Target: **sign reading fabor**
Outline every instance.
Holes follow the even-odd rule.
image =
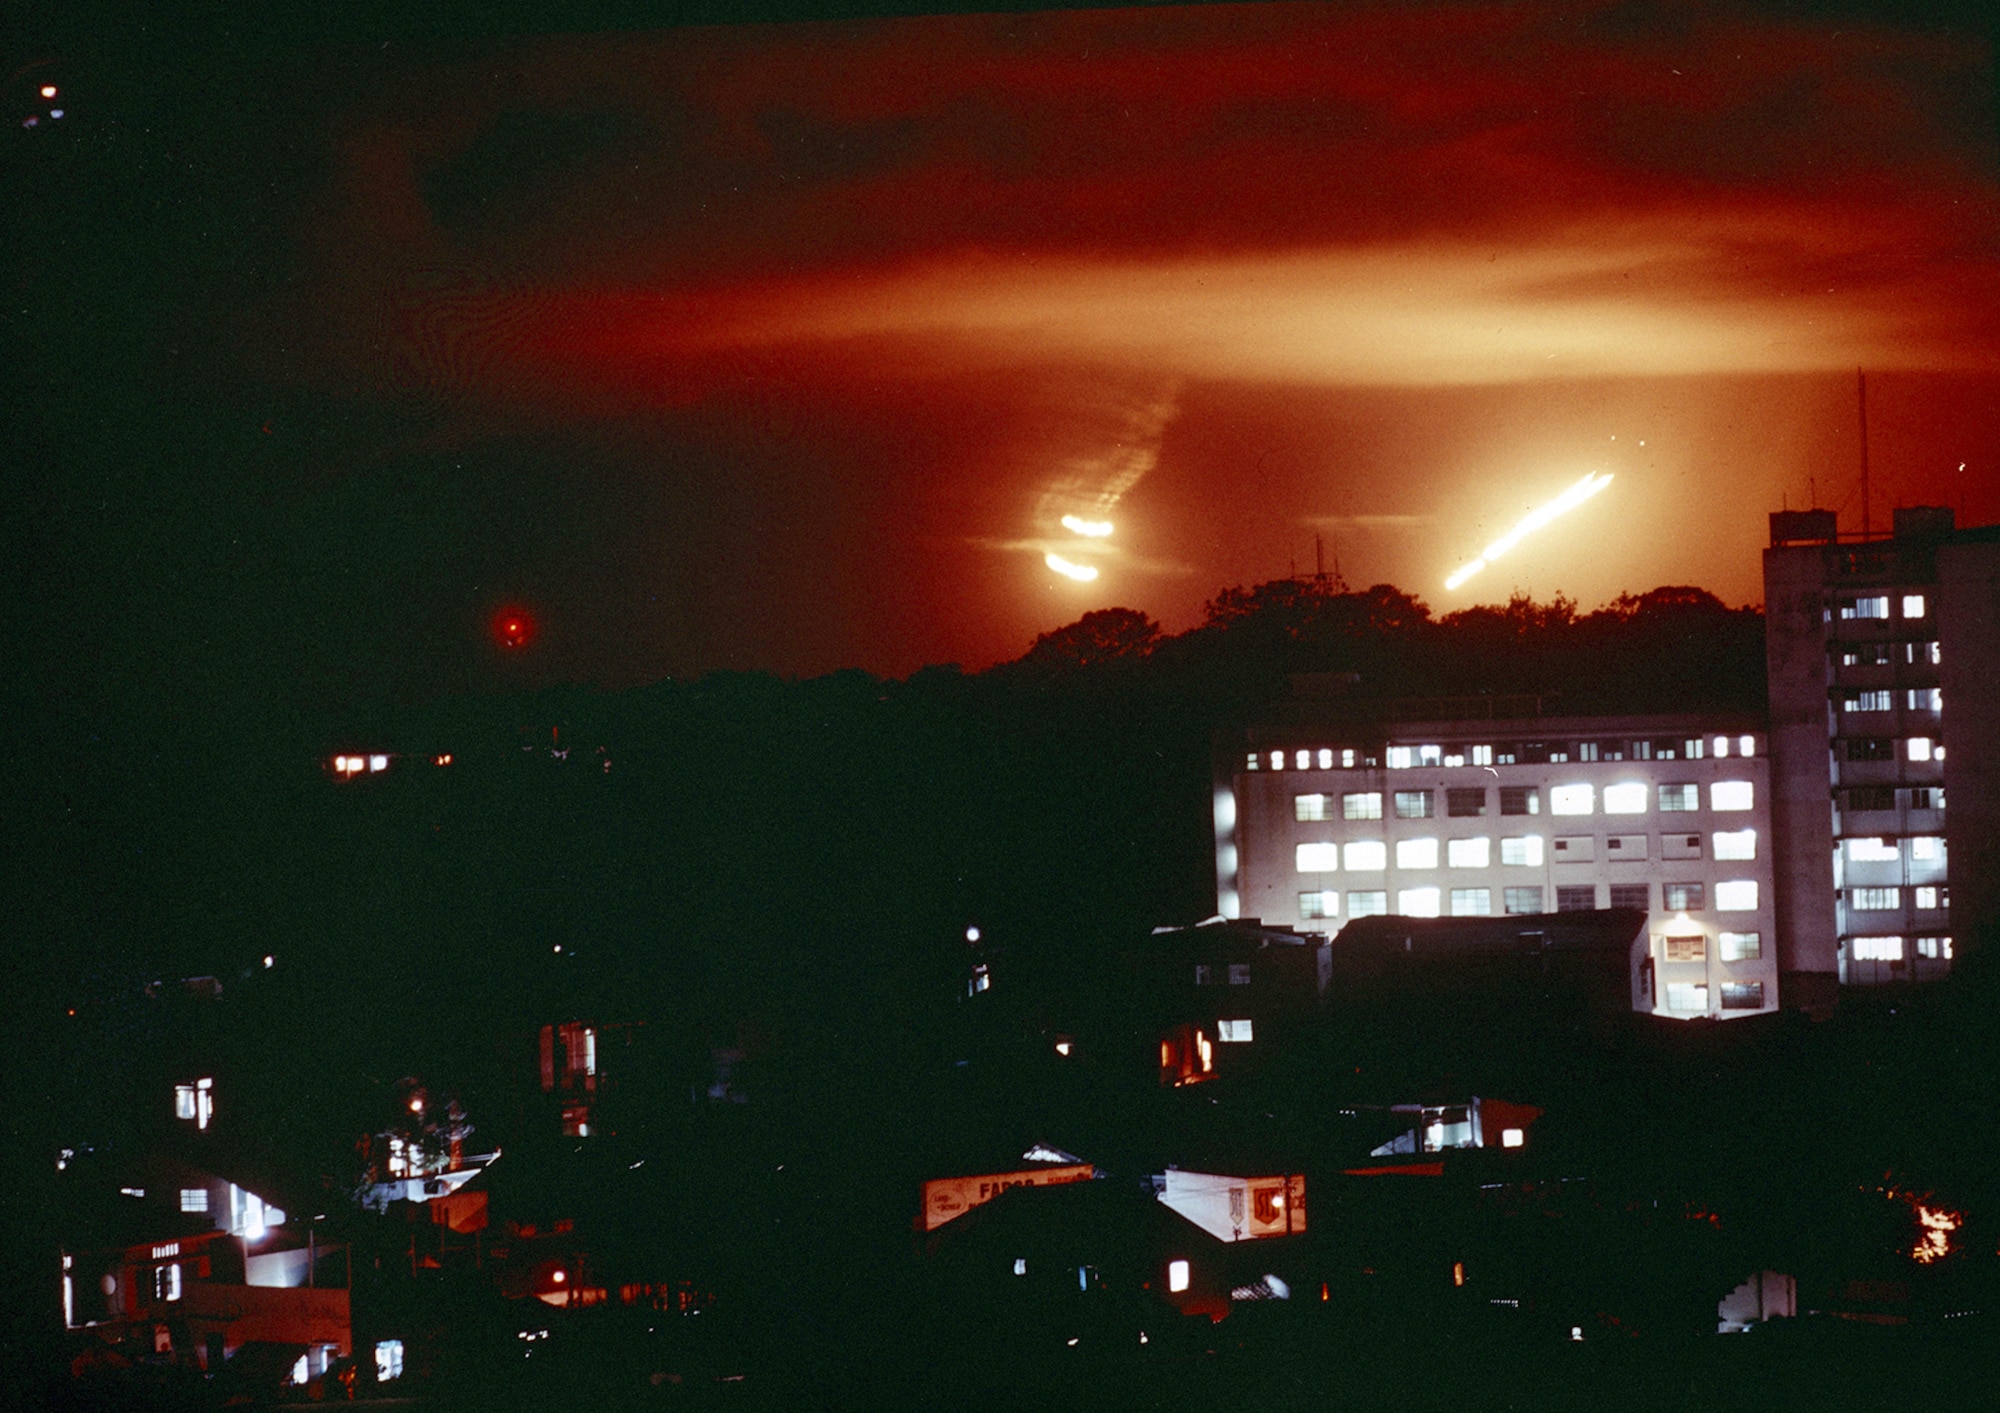
[[[1088,1180],[1094,1175],[1094,1165],[1083,1163],[1003,1173],[928,1180],[922,1187],[924,1231],[933,1230],[1011,1188],[1058,1185]]]

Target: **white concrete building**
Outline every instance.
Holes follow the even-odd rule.
[[[1779,952],[1788,988],[1831,992],[1832,983],[1867,984],[1939,977],[1950,972],[1955,940],[2000,918],[2000,676],[2000,526],[1960,531],[1946,507],[1897,509],[1892,533],[1839,535],[1834,511],[1774,512],[1764,563],[1775,821],[1781,837],[1775,860],[1783,938]]]
[[[1629,906],[1649,913],[1651,1009],[1664,1016],[1731,1019],[1775,1010],[1778,987],[1767,740],[1762,722],[1748,717],[1649,716],[1359,722],[1360,702],[1291,702],[1292,723],[1231,732],[1219,746],[1215,786],[1218,912],[1334,935],[1352,918],[1376,914],[1487,917]],[[1459,716],[1509,699],[1429,704],[1431,714]]]

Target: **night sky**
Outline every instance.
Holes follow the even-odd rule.
[[[196,723],[562,682],[618,686],[735,667],[797,675],[1003,661],[1087,610],[1125,604],[1184,630],[1218,589],[1314,568],[1316,534],[1349,583],[1395,582],[1442,612],[1523,591],[1582,603],[1679,582],[1755,604],[1766,511],[1818,500],[1861,527],[1855,369],[1867,369],[1875,523],[1895,504],[1949,502],[1975,522],[2000,518],[2000,150],[1990,23],[1978,7],[1482,4],[1231,7],[872,19],[650,30],[561,22],[504,32],[322,31],[75,27],[14,38],[6,157],[19,247],[8,314],[17,362],[9,522],[25,689],[76,716],[139,702]],[[1592,471],[1615,475],[1606,491],[1452,593],[1443,580],[1522,515]],[[529,615],[533,641],[502,653],[491,626],[509,608]],[[1047,554],[1099,571],[1084,584],[1050,570]]]

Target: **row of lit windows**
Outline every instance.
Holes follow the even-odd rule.
[[[1904,960],[1906,939],[1901,936],[1858,936],[1849,939],[1847,945],[1850,958],[1856,961],[1883,961],[1896,962]],[[1912,939],[1916,955],[1922,958],[1953,960],[1953,942],[1951,936],[1938,937],[1919,937]]]
[[[1894,709],[1896,695],[1894,689],[1847,689],[1838,694],[1842,712],[1886,712]],[[1934,687],[1904,688],[1904,705],[1908,711],[1938,713],[1942,711],[1941,689]]]
[[[1302,822],[1381,820],[1384,816],[1384,791],[1358,791],[1339,794],[1309,793],[1294,795],[1295,818]],[[1560,816],[1584,816],[1599,812],[1598,787],[1584,782],[1549,787],[1549,814]],[[1643,782],[1622,782],[1602,788],[1602,812],[1609,815],[1635,815],[1647,811],[1649,785]],[[1709,784],[1710,809],[1720,812],[1747,811],[1754,807],[1754,785],[1748,781],[1717,781]],[[1396,819],[1416,819],[1436,817],[1436,790],[1419,789],[1387,792]],[[1487,813],[1488,791],[1483,787],[1445,789],[1448,817],[1482,817]],[[1540,787],[1504,787],[1499,787],[1501,816],[1528,816],[1541,814]],[[1700,808],[1700,787],[1690,783],[1657,786],[1658,808],[1663,812],[1691,812]]]
[[[1873,595],[1841,600],[1838,609],[1838,616],[1844,620],[1890,618],[1891,595]],[[1902,617],[1906,620],[1921,619],[1926,616],[1927,608],[1926,596],[1922,594],[1903,594],[1901,598]]]
[[[1838,796],[1842,808],[1849,811],[1894,811],[1897,807],[1897,786],[1880,786],[1850,787],[1840,791]],[[1908,789],[1908,808],[1912,810],[1945,810],[1945,790],[1937,787],[1915,787]]]
[[[1903,907],[1902,899],[1903,889],[1896,886],[1862,887],[1849,890],[1848,907],[1856,911],[1898,911]],[[1949,907],[1947,886],[1922,885],[1910,888],[1913,906],[1920,911],[1936,910]]]
[[[1701,1015],[1709,1012],[1709,986],[1701,983],[1670,983],[1665,987],[1667,1008],[1670,1012]],[[1723,982],[1720,987],[1721,1009],[1726,1010],[1760,1010],[1764,1008],[1762,982],[1743,982]]]
[[[1736,932],[1724,931],[1718,934],[1717,947],[1719,960],[1730,963],[1762,960],[1761,934],[1757,932]],[[1704,933],[1680,936],[1664,936],[1659,939],[1663,961],[1670,963],[1701,963],[1707,960],[1708,939]]]
[[[1851,667],[1892,666],[1898,654],[1893,651],[1898,645],[1902,650],[1900,656],[1906,665],[1939,665],[1941,661],[1940,644],[1936,641],[1907,641],[1899,645],[1885,642],[1840,644],[1840,665]]]
[[[1632,739],[1454,745],[1425,744],[1387,747],[1379,756],[1372,750],[1349,748],[1278,748],[1247,753],[1245,766],[1249,771],[1375,768],[1399,769],[1581,762],[1599,762],[1747,757],[1755,755],[1755,736],[1717,736],[1710,738]]]
[[[1448,902],[1450,916],[1492,916],[1493,889],[1486,887],[1441,888],[1426,886],[1397,890],[1395,914],[1413,917],[1439,917]],[[1760,903],[1756,880],[1729,880],[1715,884],[1715,909],[1719,912],[1755,911]],[[1678,913],[1705,909],[1708,888],[1701,882],[1663,883],[1661,893],[1663,911]],[[1500,891],[1505,915],[1543,913],[1546,890],[1538,885],[1504,887]],[[1299,915],[1303,920],[1340,917],[1341,898],[1339,891],[1324,889],[1299,892]],[[1356,889],[1347,892],[1347,915],[1350,919],[1390,913],[1388,891]],[[1556,911],[1587,911],[1597,909],[1596,885],[1556,888]],[[1650,910],[1650,885],[1613,885],[1608,906]]]
[[[1896,840],[1879,838],[1852,838],[1842,841],[1849,862],[1859,863],[1900,862],[1901,854]],[[1906,839],[1910,860],[1917,862],[1936,862],[1945,859],[1945,840],[1937,836],[1911,836]]]
[[[1295,844],[1295,868],[1298,873],[1379,872],[1388,866],[1389,844],[1383,840],[1365,839],[1344,842],[1312,841]],[[1491,866],[1493,850],[1490,836],[1444,839],[1442,854],[1445,865],[1455,869],[1481,869]],[[1434,869],[1440,866],[1440,840],[1433,837],[1394,840],[1395,865],[1399,869]],[[1544,861],[1544,839],[1538,835],[1503,837],[1500,841],[1500,863],[1505,866],[1541,867]],[[1753,861],[1757,856],[1756,830],[1716,832],[1711,837],[1713,858],[1724,861]],[[1556,839],[1557,862],[1584,862],[1594,851],[1594,836]],[[1607,853],[1617,852],[1620,861],[1644,859],[1646,836],[1624,836],[1610,839]],[[1700,858],[1701,835],[1663,836],[1663,842],[1675,845],[1671,858]]]

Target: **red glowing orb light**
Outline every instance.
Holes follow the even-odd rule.
[[[515,651],[525,648],[535,636],[535,625],[531,615],[519,607],[506,607],[497,612],[492,619],[492,630],[495,640],[503,650]]]

